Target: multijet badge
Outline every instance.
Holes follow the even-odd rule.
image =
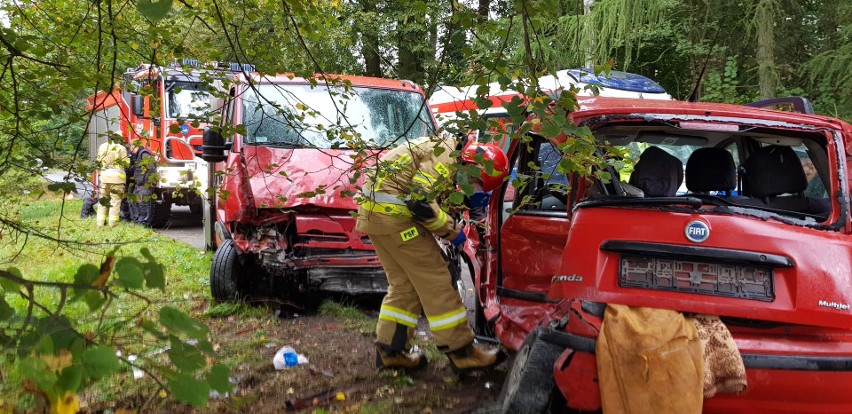
[[[695,220],[688,223],[685,228],[685,237],[689,240],[696,243],[701,243],[705,241],[709,238],[710,232],[709,226],[705,222]]]

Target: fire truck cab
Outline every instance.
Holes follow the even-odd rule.
[[[152,227],[162,227],[167,223],[172,205],[187,205],[193,213],[201,214],[202,201],[198,193],[206,190],[204,164],[200,157],[202,132],[217,107],[208,89],[225,68],[219,65],[202,68],[198,61],[185,60],[180,64],[175,63],[167,67],[145,64],[127,70],[110,92],[98,92],[87,99],[87,109],[92,115],[88,127],[90,160],[95,160],[98,146],[107,140],[107,133],[120,134],[129,145],[141,145],[153,155],[157,163],[155,182],[150,183],[154,188],[154,202]],[[227,71],[240,70],[244,68],[227,66]],[[92,180],[97,183],[97,171]]]

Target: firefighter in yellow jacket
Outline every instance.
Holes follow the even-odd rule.
[[[411,350],[411,340],[419,315],[424,312],[438,348],[448,355],[452,368],[457,372],[490,367],[500,362],[505,355],[497,349],[486,350],[473,345],[474,335],[467,322],[466,310],[457,291],[452,286],[450,273],[435,235],[460,246],[465,240],[463,225],[450,216],[438,203],[442,196],[455,190],[457,170],[468,164],[478,165],[482,176],[469,178],[467,182],[480,190],[469,198],[476,201],[477,207],[487,205],[491,190],[499,186],[507,175],[508,163],[506,156],[496,145],[472,142],[463,147],[452,138],[422,138],[404,143],[381,156],[375,174],[369,177],[362,191],[356,229],[368,235],[387,275],[389,286],[382,304],[376,329],[377,368],[408,369],[422,368],[427,362],[425,355]]]
[[[130,164],[127,149],[122,143],[121,135],[114,135],[98,147],[97,160],[100,166],[98,177],[98,189],[100,198],[109,198],[109,207],[99,203],[96,212],[97,227],[104,226],[106,221],[111,228],[119,222],[121,200],[124,195],[124,189],[126,178],[125,168]]]

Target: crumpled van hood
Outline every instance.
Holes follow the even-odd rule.
[[[345,196],[346,192],[355,193],[360,190],[360,180],[356,185],[350,184],[350,178],[354,176],[352,155],[353,151],[343,150],[306,148],[288,149],[257,146],[244,146],[244,153],[249,185],[254,199],[254,204],[258,209],[269,208],[289,208],[301,206],[312,206],[337,209],[356,209],[357,205],[352,196]],[[324,194],[318,194],[318,189],[324,189]]]

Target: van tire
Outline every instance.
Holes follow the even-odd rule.
[[[239,280],[243,277],[243,267],[239,260],[236,248],[232,240],[228,239],[217,249],[212,261],[210,275],[210,284],[211,294],[215,302],[220,302],[233,301],[238,299],[241,293],[240,287],[243,281]]]
[[[543,341],[542,336],[548,329],[537,326],[527,337],[517,353],[508,373],[499,397],[502,407],[502,413],[513,414],[534,414],[547,413],[554,390],[553,365],[564,349],[562,346]]]

